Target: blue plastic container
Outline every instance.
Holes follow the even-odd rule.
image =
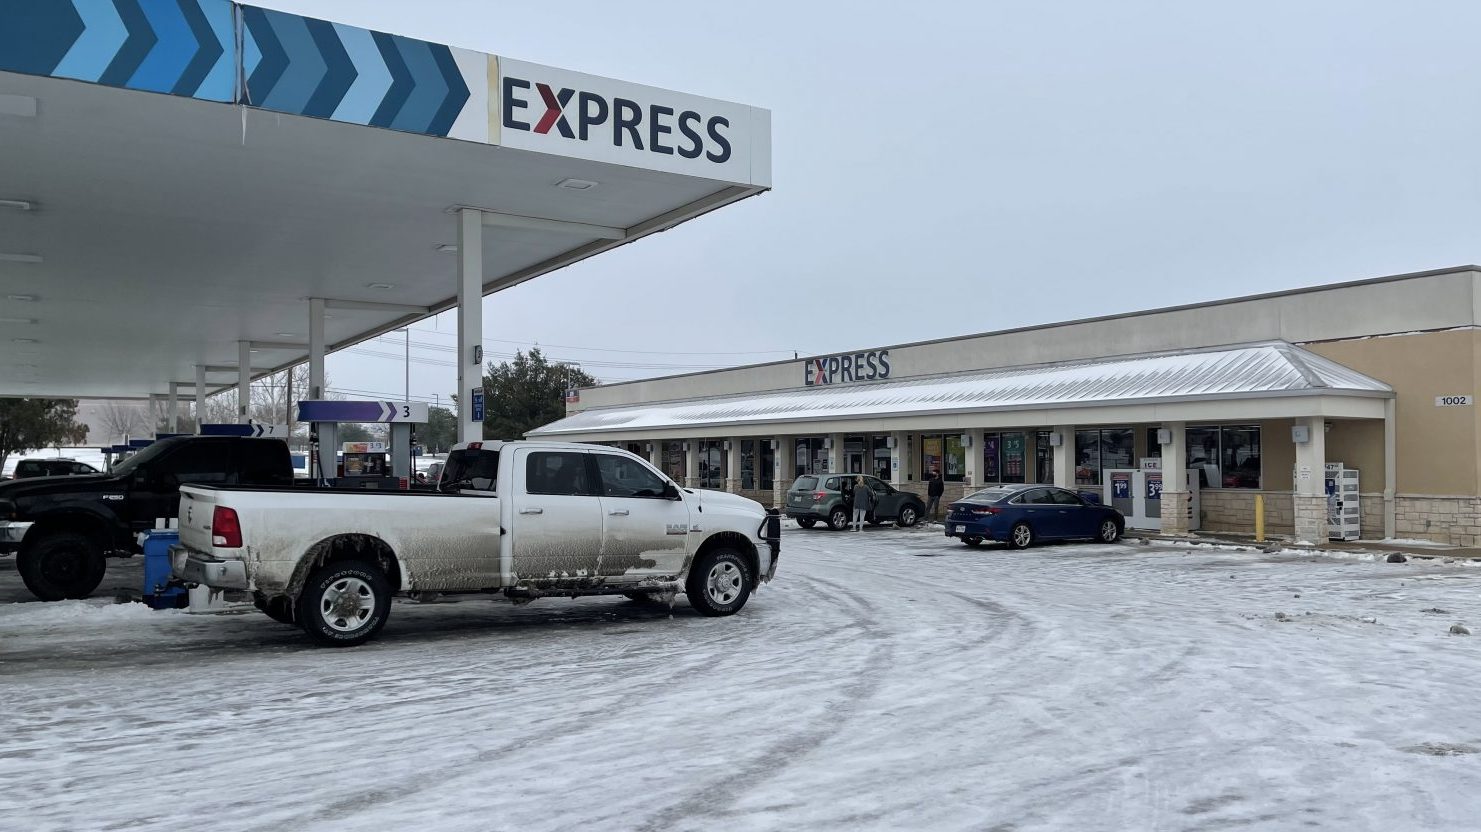
[[[158,529],[147,532],[143,545],[144,566],[143,594],[145,602],[154,609],[173,609],[181,607],[188,603],[188,594],[185,587],[176,583],[172,585],[173,578],[169,549],[180,541],[178,531],[171,529]]]

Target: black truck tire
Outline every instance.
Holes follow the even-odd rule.
[[[297,602],[296,613],[299,624],[311,638],[321,645],[339,647],[357,646],[375,636],[384,625],[389,615],[391,596],[390,582],[376,565],[357,560],[339,560],[323,565],[311,573]]]
[[[49,601],[86,598],[101,584],[106,572],[106,558],[93,538],[74,532],[51,532],[33,542],[28,541],[18,556],[17,566],[26,587],[40,600]]]
[[[746,558],[737,550],[722,545],[706,552],[695,559],[686,580],[686,594],[691,606],[701,615],[715,617],[732,615],[744,607],[750,595],[753,579]]]

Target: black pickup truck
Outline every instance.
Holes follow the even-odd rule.
[[[104,474],[32,478],[0,483],[0,555],[18,553],[17,567],[28,590],[45,601],[87,597],[103,581],[107,557],[128,557],[139,552],[139,533],[157,527],[157,521],[176,518],[181,484],[291,486],[295,475],[287,445],[282,440],[231,437],[193,436],[159,440]]]

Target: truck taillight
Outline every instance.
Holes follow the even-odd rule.
[[[234,509],[218,506],[213,511],[211,530],[213,546],[223,548],[240,548],[242,544],[241,528],[237,514]]]

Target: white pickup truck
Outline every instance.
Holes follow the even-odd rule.
[[[636,455],[612,448],[582,444],[520,441],[471,443],[454,447],[435,491],[404,492],[186,486],[181,489],[178,544],[172,552],[173,573],[187,583],[252,592],[258,608],[276,620],[301,626],[318,643],[341,646],[358,645],[375,635],[388,619],[392,594],[501,593],[518,603],[548,596],[624,595],[636,600],[670,603],[679,591],[701,615],[726,616],[741,610],[754,590],[774,577],[780,548],[780,518],[754,501],[722,492],[681,489]]]

